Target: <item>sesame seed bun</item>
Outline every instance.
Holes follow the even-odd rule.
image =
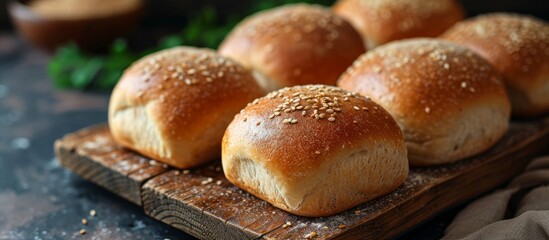
[[[249,71],[232,60],[219,56],[212,50],[187,47],[178,47],[151,54],[137,61],[126,70],[112,93],[109,109],[109,127],[114,138],[119,144],[152,158],[180,168],[189,168],[220,157],[221,141],[224,132],[234,115],[254,99],[263,95],[263,91],[255,81]]]
[[[452,162],[485,151],[497,142],[507,130],[509,125],[510,105],[499,73],[485,60],[469,49],[447,42],[431,39],[413,39],[398,41],[379,47],[360,57],[337,83],[341,87],[370,97],[390,112],[403,130],[407,145],[410,165],[432,165]]]
[[[441,36],[443,38],[470,48],[485,58],[498,70],[503,74],[511,100],[513,114],[519,116],[531,116],[549,113],[549,24],[533,17],[513,14],[497,13],[484,15],[458,23]]]
[[[315,5],[297,4],[284,6],[257,13],[247,18],[235,27],[220,46],[219,51],[222,55],[235,59],[247,67],[254,69],[259,82],[267,91],[271,91],[288,86],[311,84],[323,84],[334,85],[342,72],[360,55],[366,51],[364,47],[360,36],[352,26],[340,17],[333,14],[329,9]]]
[[[381,106],[366,98],[339,88],[322,85],[307,85],[281,89],[255,101],[238,114],[228,128],[223,139],[222,152],[222,163],[227,179],[237,186],[266,201],[277,207],[297,215],[314,217],[332,215],[388,193],[403,183],[408,173],[408,164],[405,145],[402,133],[394,119]]]
[[[435,37],[439,35],[454,24],[464,18],[464,13],[462,8],[456,0],[338,0],[333,8],[335,13],[344,17],[360,32],[368,48],[373,48],[391,41],[408,38],[421,37]]]

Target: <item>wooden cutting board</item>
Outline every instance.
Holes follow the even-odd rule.
[[[483,154],[449,165],[421,168],[412,168],[406,182],[393,193],[334,216],[319,218],[299,217],[278,209],[230,184],[224,176],[219,161],[197,168],[185,171],[172,168],[120,147],[114,142],[106,125],[93,126],[67,135],[55,142],[55,152],[62,165],[84,178],[142,207],[148,215],[202,239],[245,239],[260,238],[271,239],[304,238],[312,236],[316,239],[384,239],[397,236],[450,207],[468,200],[497,187],[521,172],[533,156],[549,149],[549,121],[525,123],[513,123],[511,129],[497,145]]]

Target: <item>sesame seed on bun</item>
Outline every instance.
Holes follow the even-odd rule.
[[[453,162],[482,152],[494,145],[509,128],[510,104],[500,74],[485,60],[471,50],[449,42],[433,39],[411,39],[398,41],[381,46],[360,57],[340,79],[338,85],[344,89],[368,96],[385,108],[395,119],[403,130],[407,145],[410,165],[433,165]]]
[[[274,205],[291,213],[304,216],[327,216],[343,211],[392,191],[405,181],[408,171],[408,163],[405,144],[402,133],[394,119],[379,105],[363,96],[334,87],[322,85],[308,85],[285,88],[271,93],[255,101],[238,114],[228,128],[223,139],[222,154],[222,163],[227,179],[237,186]]]
[[[109,126],[114,139],[121,145],[134,150],[144,155],[180,168],[189,168],[220,157],[222,134],[230,122],[239,111],[255,98],[262,96],[264,92],[255,81],[251,72],[234,61],[221,56],[211,50],[188,47],[176,47],[148,55],[136,62],[126,70],[113,91],[109,107]]]
[[[489,61],[503,75],[511,101],[513,114],[519,116],[526,117],[549,113],[549,23],[533,17],[521,15],[504,13],[493,13],[477,17],[458,23],[440,37],[470,48]]]

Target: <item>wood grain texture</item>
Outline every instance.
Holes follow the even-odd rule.
[[[116,194],[138,205],[141,205],[141,197],[140,190],[143,183],[147,180],[168,170],[159,164],[150,165],[150,159],[141,156],[131,151],[125,149],[117,145],[112,138],[107,125],[98,125],[84,129],[72,134],[67,135],[55,142],[55,153],[61,164],[83,178],[103,187]]]
[[[257,238],[272,239],[303,238],[314,231],[317,235],[314,239],[385,239],[397,236],[450,207],[461,203],[488,191],[504,183],[521,172],[532,157],[549,149],[549,121],[533,123],[514,123],[510,130],[498,144],[488,151],[475,157],[452,164],[434,167],[412,168],[406,182],[393,193],[334,216],[319,218],[299,217],[278,209],[230,184],[223,175],[219,161],[188,171],[172,169],[150,179],[143,184],[141,191],[131,190],[141,194],[144,210],[148,215],[202,239],[253,239]],[[75,160],[89,158],[90,152],[79,150],[75,145],[76,151],[60,157]],[[93,139],[99,136],[109,136],[104,132],[79,132],[80,139]],[[124,158],[113,157],[109,162],[119,161]],[[118,148],[107,144],[105,147]],[[81,142],[78,146],[87,145]],[[135,157],[140,157],[130,152]]]
[[[186,174],[182,172],[177,176],[175,171],[171,171],[148,181],[143,187],[143,200],[145,212],[153,217],[185,231],[201,239],[251,239],[259,237],[286,223],[289,214],[243,191],[229,183],[224,176],[219,161],[200,169],[192,170]]]

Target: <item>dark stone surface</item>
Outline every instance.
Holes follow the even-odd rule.
[[[0,34],[0,44],[9,48],[0,48],[0,239],[186,239],[191,239],[189,235],[146,216],[141,208],[99,187],[85,181],[59,165],[53,154],[53,142],[67,133],[107,120],[108,93],[101,93],[55,90],[45,72],[48,56],[22,43],[10,34]],[[403,236],[402,239],[437,239],[441,237],[445,228],[458,210],[454,209],[432,220]],[[97,216],[91,217],[88,212],[93,209],[97,211]],[[88,225],[81,225],[81,218],[88,218]],[[88,232],[82,236],[78,232],[83,228]]]
[[[0,35],[0,45],[9,47],[0,47],[0,239],[186,239],[191,238],[182,232],[146,216],[141,208],[103,189],[85,181],[59,165],[53,154],[53,142],[65,134],[96,123],[105,122],[107,117],[108,93],[97,93],[54,90],[45,72],[47,56],[18,41],[11,35]],[[98,216],[90,217],[88,212],[94,208]],[[81,218],[88,218],[88,225],[81,225]],[[84,229],[88,232],[82,237],[79,233],[80,229]]]

